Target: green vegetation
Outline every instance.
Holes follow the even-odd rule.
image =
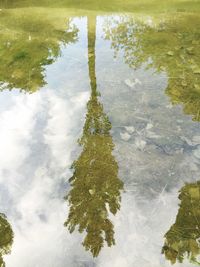
[[[20,10],[2,10],[0,13],[0,89],[9,88],[7,89],[17,88],[29,92],[33,92],[45,85],[45,76],[44,71],[46,66],[53,63],[60,54],[60,46],[77,40],[77,30],[74,26],[70,24],[70,20],[65,17],[62,13],[53,12],[48,10],[44,11],[40,10]]]
[[[11,248],[13,241],[13,232],[11,226],[8,222],[4,214],[0,214],[0,267],[5,267],[5,264],[3,260],[3,255],[8,254],[11,252]]]
[[[186,257],[190,262],[195,263],[200,265],[200,261],[196,258],[200,255],[200,182],[192,184],[187,184],[181,189],[179,197],[181,201],[179,210],[176,219],[175,223],[171,226],[170,230],[165,234],[165,243],[161,252],[164,253],[166,258],[173,264],[177,261],[182,263]]]
[[[105,242],[110,246],[115,245],[113,225],[109,218],[109,212],[116,214],[120,207],[120,192],[123,188],[123,184],[118,177],[118,166],[112,153],[114,146],[110,132],[111,124],[108,118],[104,112],[102,104],[99,102],[96,82],[95,69],[95,18],[90,18],[88,22],[88,54],[89,74],[91,83],[91,96],[87,106],[87,112],[85,124],[83,130],[83,134],[79,142],[83,149],[78,159],[73,163],[72,168],[74,172],[70,180],[72,188],[66,198],[69,202],[70,208],[69,214],[65,226],[68,226],[70,232],[73,232],[77,226],[80,233],[86,232],[86,236],[83,242],[83,246],[92,253],[95,258],[98,255]]]
[[[154,13],[166,11],[185,11],[183,10],[198,12],[200,9],[200,2],[197,0],[167,0],[163,1],[157,0],[112,0],[108,1],[104,0],[83,0],[85,1],[77,0],[59,0],[55,1],[51,0],[2,0],[0,6],[1,8],[7,7],[11,8],[20,7],[27,7],[31,6],[38,7],[58,7],[75,9],[84,10],[88,10],[112,12],[135,12]]]
[[[120,49],[124,54],[125,61],[130,67],[137,68],[145,64],[149,68],[153,68],[158,72],[166,72],[168,76],[168,84],[166,92],[173,104],[183,104],[185,113],[193,116],[193,120],[200,121],[200,43],[200,28],[196,25],[200,25],[200,16],[192,14],[183,14],[175,17],[170,15],[161,20],[156,21],[155,18],[145,23],[126,16],[118,20],[108,21],[104,28],[105,34],[105,39],[110,39],[112,48],[115,50],[115,57]]]

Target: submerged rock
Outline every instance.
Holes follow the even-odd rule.
[[[130,134],[132,134],[135,130],[136,129],[132,126],[125,126],[126,131]]]
[[[124,81],[127,86],[131,88],[132,88],[136,87],[134,86],[138,84],[141,85],[142,84],[140,80],[136,78],[135,80],[134,78],[132,82],[130,79],[127,79]]]
[[[143,151],[146,145],[146,141],[141,139],[142,138],[136,138],[135,143],[136,148],[142,151]]]
[[[146,136],[147,137],[151,139],[152,138],[153,139],[162,138],[162,136],[158,135],[155,133],[151,131],[147,131]]]
[[[131,137],[132,136],[128,133],[127,132],[123,133],[120,133],[121,139],[125,141],[128,141]]]
[[[193,153],[196,158],[200,159],[200,145],[198,145],[197,149],[195,149]]]
[[[193,136],[192,141],[194,142],[192,143],[199,144],[200,144],[200,136]]]
[[[148,123],[146,127],[147,130],[151,129],[152,127],[153,129],[153,124],[152,123]]]

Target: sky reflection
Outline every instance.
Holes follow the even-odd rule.
[[[123,53],[116,58],[113,57],[113,52],[110,48],[110,41],[102,38],[103,34],[102,30],[105,17],[97,17],[96,52],[96,72],[98,89],[101,94],[101,101],[112,125],[111,135],[115,146],[113,153],[119,166],[119,176],[123,180],[126,191],[122,196],[121,210],[115,216],[111,216],[115,231],[116,245],[111,248],[104,247],[97,259],[93,259],[91,255],[85,251],[81,244],[83,238],[77,233],[69,234],[63,225],[68,211],[64,199],[65,192],[69,189],[68,179],[72,176],[70,166],[80,153],[77,142],[81,135],[85,120],[86,106],[90,96],[90,88],[87,61],[87,41],[86,18],[75,18],[73,22],[79,30],[77,42],[61,48],[62,55],[51,65],[47,65],[45,72],[47,84],[42,88],[33,94],[27,94],[21,93],[17,90],[0,92],[0,125],[1,129],[0,134],[0,211],[6,214],[14,232],[14,241],[11,255],[4,257],[7,267],[67,267],[111,267],[151,267],[170,266],[161,253],[164,240],[163,236],[174,222],[178,209],[178,191],[183,184],[188,181],[193,182],[198,179],[199,169],[199,160],[196,146],[189,145],[187,141],[199,135],[199,125],[192,121],[190,117],[184,115],[181,106],[173,107],[164,92],[167,85],[168,79],[166,72],[156,73],[153,68],[146,71],[143,65],[135,71],[124,62]],[[184,267],[193,266],[185,260]],[[182,266],[177,262],[175,266]],[[132,86],[137,81],[136,85]]]

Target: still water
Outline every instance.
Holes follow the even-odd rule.
[[[68,0],[55,3],[51,1],[2,1],[0,3],[0,179],[0,267],[158,267],[181,266],[188,267],[200,264],[200,63],[200,8],[199,1],[168,1],[161,5],[154,1],[131,2],[127,0],[127,5],[121,1],[96,3],[86,2],[84,7],[79,1],[72,2]]]

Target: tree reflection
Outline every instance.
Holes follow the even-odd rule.
[[[180,17],[164,19],[158,22],[149,18],[145,23],[129,17],[124,16],[117,18],[108,19],[104,26],[105,39],[110,40],[116,57],[119,51],[122,51],[126,63],[132,68],[137,68],[143,66],[149,68],[153,68],[158,72],[165,71],[168,75],[168,85],[165,92],[170,97],[172,104],[183,104],[185,113],[193,116],[193,120],[200,121],[200,28],[196,26],[200,24],[200,15],[190,15],[186,13]],[[181,190],[179,197],[181,201],[179,210],[175,222],[170,229],[165,235],[165,243],[163,247],[162,252],[169,261],[173,264],[177,261],[182,263],[185,258],[192,262],[200,265],[198,258],[200,254],[200,182],[192,184],[186,184]]]
[[[85,232],[86,234],[83,242],[83,246],[92,253],[95,258],[98,255],[105,242],[110,246],[115,244],[113,224],[109,218],[109,212],[116,214],[120,207],[120,192],[123,188],[123,183],[118,177],[118,165],[112,153],[114,146],[110,133],[111,123],[103,110],[103,106],[99,101],[96,81],[95,68],[95,48],[96,22],[94,17],[88,18],[88,57],[89,73],[91,89],[91,96],[87,106],[87,112],[85,124],[83,130],[83,134],[79,142],[82,147],[82,152],[77,160],[73,163],[72,167],[74,171],[73,176],[69,179],[72,187],[66,198],[69,202],[70,208],[68,218],[65,224],[71,233],[77,228],[80,233]]]
[[[168,260],[170,260],[173,265],[177,261],[183,263],[184,258],[188,258],[191,262],[195,263],[200,264],[198,257],[200,254],[200,182],[191,184],[187,184],[181,189],[179,197],[181,201],[178,213],[176,219],[175,223],[171,226],[170,230],[165,234],[165,243],[163,247],[162,252]]]
[[[58,20],[52,19],[53,14],[47,10],[45,15],[40,14],[27,10],[25,14],[20,8],[13,11],[3,9],[1,12],[0,21],[0,90],[17,88],[29,92],[34,92],[46,84],[44,71],[46,66],[52,64],[60,54],[60,46],[71,42],[75,42],[77,38],[77,28],[71,24],[69,19],[61,20],[63,19]],[[54,15],[56,17],[56,11]]]
[[[11,252],[11,248],[13,241],[13,237],[14,235],[11,226],[7,220],[6,216],[4,214],[0,213],[0,267],[5,267],[5,264],[3,259],[3,255],[8,254]]]
[[[200,24],[200,16],[192,14],[192,15],[186,13],[185,15],[178,16],[166,19],[158,22],[148,19],[146,23],[137,21],[135,19],[128,17],[121,17],[119,20],[114,18],[106,23],[104,28],[105,34],[105,39],[111,40],[111,45],[115,52],[115,57],[120,49],[123,51],[124,57],[126,62],[130,67],[137,68],[144,64],[148,67],[154,68],[159,72],[165,71],[168,75],[168,85],[165,93],[170,97],[172,104],[183,104],[185,113],[193,116],[193,120],[200,121],[200,43],[200,28],[196,26]]]

